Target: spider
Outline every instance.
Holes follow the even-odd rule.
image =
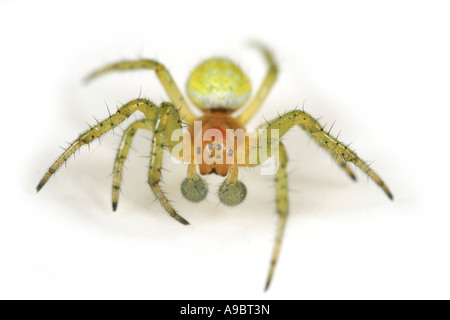
[[[279,139],[293,127],[297,125],[302,129],[318,144],[329,153],[350,178],[357,180],[348,163],[352,163],[378,184],[392,201],[393,196],[385,183],[357,154],[328,132],[324,128],[314,117],[302,110],[295,109],[263,124],[258,129],[264,129],[271,138],[273,132],[278,133],[276,139],[261,139],[260,131],[255,131],[256,140],[251,143],[249,139],[240,140],[229,134],[229,130],[245,130],[245,126],[259,109],[273,86],[277,77],[278,67],[270,50],[259,43],[257,47],[264,56],[268,66],[268,70],[261,86],[252,99],[249,79],[237,64],[226,58],[211,58],[200,63],[191,73],[186,86],[188,97],[203,113],[201,117],[196,116],[165,66],[157,61],[145,59],[130,61],[123,61],[109,65],[91,73],[86,79],[88,81],[111,71],[124,70],[147,69],[153,70],[170,98],[170,102],[163,102],[158,106],[149,100],[140,98],[131,101],[118,108],[116,112],[78,136],[51,166],[37,186],[38,192],[66,160],[79,148],[90,143],[117,126],[138,110],[146,116],[134,122],[124,131],[114,163],[112,195],[112,207],[115,212],[117,207],[124,163],[127,157],[133,138],[138,130],[148,130],[153,133],[148,176],[148,184],[158,200],[170,216],[185,225],[189,224],[173,207],[160,187],[163,151],[168,149],[174,155],[188,163],[187,176],[181,184],[181,192],[186,199],[196,203],[206,198],[209,189],[200,175],[214,173],[226,177],[219,188],[218,196],[222,203],[229,206],[236,206],[245,199],[247,192],[245,185],[238,179],[239,167],[256,167],[272,157],[277,159],[278,166],[275,175],[276,210],[278,217],[278,227],[265,289],[269,288],[278,259],[289,210],[288,206],[288,185],[287,170],[288,158],[284,145]],[[250,155],[263,147],[269,150],[266,154],[257,153],[254,161],[250,161]],[[174,132],[182,130],[183,122],[188,126],[183,135],[173,138]],[[185,147],[179,152],[174,152],[181,143]],[[226,136],[226,141],[219,139],[221,135]],[[200,131],[196,129],[196,124],[200,124]],[[215,133],[206,137],[211,130]]]

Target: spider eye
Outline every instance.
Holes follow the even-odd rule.
[[[228,206],[234,206],[239,204],[245,199],[247,191],[245,186],[242,182],[238,181],[231,183],[227,183],[227,181],[223,182],[219,189],[219,195],[220,201],[224,204]]]
[[[203,179],[199,177],[200,178],[194,179],[187,178],[182,182],[181,189],[182,193],[185,198],[190,201],[195,202],[199,202],[206,198],[208,191],[207,187]]]

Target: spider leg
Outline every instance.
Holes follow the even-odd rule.
[[[103,74],[111,71],[126,70],[147,69],[154,70],[158,78],[168,95],[170,99],[180,112],[182,117],[187,123],[191,123],[196,117],[189,106],[168,70],[164,65],[154,60],[144,59],[133,61],[123,61],[108,65],[89,74],[84,80],[89,81]]]
[[[279,218],[277,234],[265,290],[269,288],[280,252],[283,235],[286,224],[288,213],[288,190],[286,166],[287,166],[288,158],[284,145],[278,140],[294,126],[298,125],[309,134],[309,136],[327,151],[348,172],[347,162],[353,163],[369,176],[374,182],[378,184],[392,201],[393,196],[385,183],[374,171],[351,150],[348,147],[325,131],[318,121],[304,111],[295,110],[287,113],[259,127],[259,129],[263,129],[267,130],[267,141],[262,143],[267,144],[265,149],[270,152],[261,154],[260,151],[263,146],[257,137],[254,141],[260,142],[255,144],[247,144],[246,151],[247,157],[254,152],[258,153],[255,164],[248,161],[238,166],[253,167],[261,164],[273,155],[278,157],[279,165],[278,170],[275,176],[276,188],[276,201],[277,213]],[[278,154],[273,154],[276,148],[272,149],[272,143],[278,143]],[[276,137],[272,137],[272,129],[278,130]],[[255,132],[259,136],[259,130]]]
[[[266,283],[265,290],[269,288],[274,272],[279,255],[281,247],[284,231],[286,224],[289,209],[288,196],[288,184],[286,166],[287,168],[288,157],[284,146],[280,141],[279,148],[279,159],[280,165],[278,170],[275,176],[276,192],[276,204],[277,214],[279,219],[278,223],[277,234],[273,251],[269,272]]]
[[[253,45],[255,45],[263,54],[269,67],[268,71],[265,77],[261,86],[255,96],[252,100],[243,110],[239,115],[237,119],[245,125],[254,115],[258,110],[261,106],[270,91],[273,86],[277,76],[278,68],[276,64],[273,56],[270,50],[263,45],[258,43]]]
[[[333,153],[329,152],[334,160],[338,163],[338,164],[346,173],[353,181],[355,181],[357,180],[356,176],[351,168],[347,165],[346,161],[339,157],[334,156]]]
[[[353,171],[347,164],[345,160],[338,156],[330,149],[325,149],[330,155],[334,161],[338,162],[337,163],[345,172],[353,181],[357,181],[356,176]],[[310,137],[314,139],[314,136],[312,135],[307,131]]]
[[[153,132],[154,125],[145,118],[136,121],[129,126],[124,132],[117,153],[114,164],[113,175],[112,202],[113,211],[116,211],[118,202],[120,186],[121,182],[122,176],[123,165],[126,159],[134,136],[136,132],[140,129],[145,129]]]
[[[318,121],[306,112],[298,110],[295,110],[287,113],[277,118],[262,126],[270,132],[271,129],[278,129],[280,138],[295,125],[297,125],[308,133],[311,138],[329,153],[341,162],[345,163],[349,162],[354,164],[358,167],[370,178],[378,185],[379,185],[388,197],[392,200],[393,196],[390,190],[381,178],[353,151],[347,146],[325,131]]]
[[[75,140],[71,144],[50,167],[37,186],[37,192],[41,189],[49,179],[70,156],[77,150],[84,145],[86,145],[93,141],[117,126],[125,120],[137,110],[142,111],[150,123],[154,122],[160,110],[151,101],[144,99],[136,99],[127,103],[118,109],[116,113],[91,128],[91,129],[84,132]]]
[[[148,177],[148,182],[157,199],[159,200],[161,204],[170,215],[182,224],[188,225],[190,223],[180,216],[172,206],[160,187],[162,162],[164,147],[168,147],[170,152],[175,144],[171,137],[173,130],[177,129],[181,129],[181,121],[180,116],[175,106],[167,102],[160,105],[160,116],[155,126],[151,149],[149,170]]]

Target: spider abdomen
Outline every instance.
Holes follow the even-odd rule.
[[[194,69],[189,78],[187,84],[187,94],[197,107],[203,110],[214,109],[221,109],[236,110],[245,103],[250,96],[251,89],[249,80],[241,68],[229,59],[221,58],[211,58],[201,63]]]

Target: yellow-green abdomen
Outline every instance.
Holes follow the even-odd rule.
[[[212,109],[225,109],[236,110],[245,103],[250,96],[251,89],[249,81],[246,75],[236,64],[229,60],[224,58],[213,58],[203,62],[195,68],[188,79],[187,88],[187,93],[194,104],[203,110]]]

